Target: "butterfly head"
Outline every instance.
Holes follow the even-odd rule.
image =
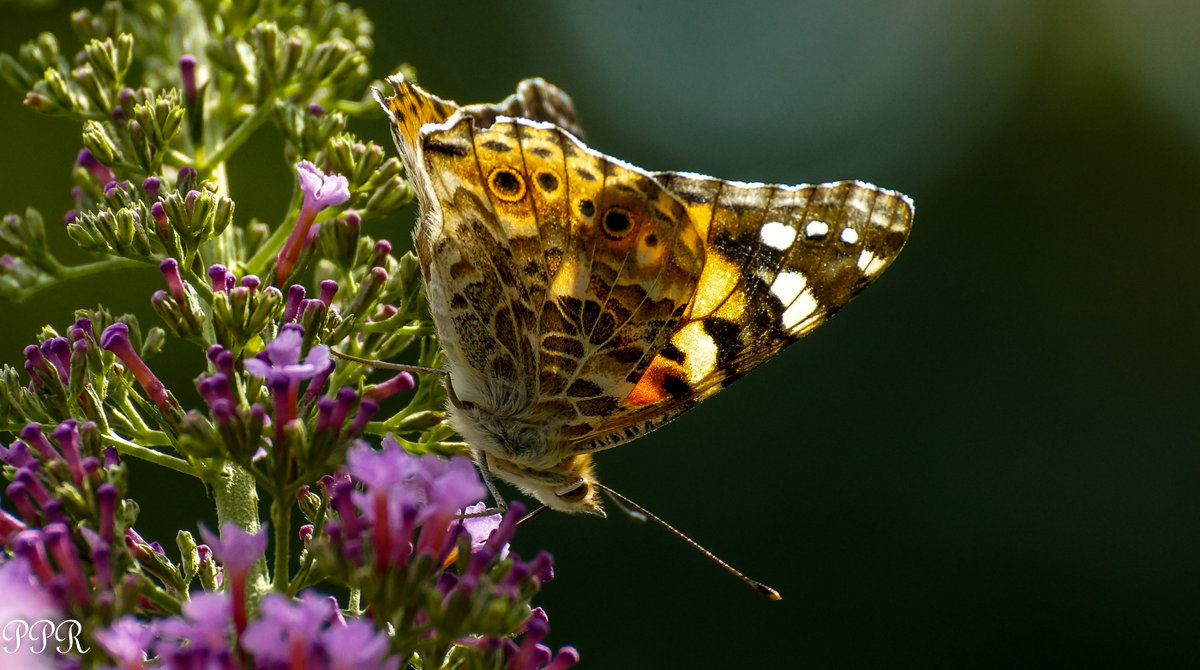
[[[511,483],[552,509],[574,513],[586,513],[604,516],[598,489],[592,485],[594,477],[590,453],[576,453],[571,444],[561,437],[559,417],[541,412],[532,412],[520,405],[502,407],[490,402],[488,393],[477,397],[469,384],[464,389],[460,378],[460,385],[447,384],[450,394],[451,424],[476,454],[482,470]],[[475,401],[465,399],[462,395],[475,397]]]
[[[602,506],[598,487],[594,485],[593,471],[590,454],[581,454],[573,456],[552,468],[539,470],[521,466],[512,461],[487,453],[480,455],[487,460],[489,470],[537,499],[551,509],[571,513],[586,513],[604,517],[605,513]]]

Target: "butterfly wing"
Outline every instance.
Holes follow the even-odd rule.
[[[576,138],[581,132],[568,97],[542,80],[527,80],[505,102],[461,108],[433,97],[412,84],[392,78],[397,97],[380,101],[392,116],[394,135],[420,198],[422,214],[415,237],[434,313],[456,387],[493,388],[492,409],[569,441],[566,454],[614,446],[662,425],[732,382],[823,322],[878,276],[897,256],[909,232],[913,205],[904,195],[858,182],[792,186],[744,184],[684,173],[649,173],[589,149]]]
[[[492,126],[497,117],[523,118],[552,124],[570,133],[580,140],[585,138],[583,129],[578,119],[572,100],[564,91],[540,78],[529,78],[519,82],[515,92],[498,103],[469,105],[462,108],[464,113],[475,118],[477,126],[483,128]]]
[[[423,267],[427,269],[431,261],[429,255],[430,241],[438,229],[442,208],[432,185],[422,157],[422,128],[430,124],[442,124],[455,115],[473,118],[480,127],[490,126],[499,115],[506,115],[557,124],[580,137],[584,134],[570,98],[565,92],[540,78],[522,80],[514,93],[498,103],[476,104],[460,107],[457,103],[434,96],[405,78],[401,73],[385,79],[393,87],[394,97],[386,97],[382,91],[373,88],[373,96],[389,116],[392,135],[406,169],[406,174],[417,195],[422,216],[415,233],[418,256]]]
[[[433,311],[450,361],[464,360],[479,379],[468,382],[474,390],[508,379],[503,388],[514,417],[566,435],[589,432],[615,409],[685,313],[703,266],[704,250],[699,232],[688,222],[684,203],[667,193],[646,173],[594,152],[557,126],[501,117],[488,128],[477,127],[473,119],[463,118],[423,130],[425,167],[442,208],[441,227],[430,239],[432,263],[428,280],[430,305],[447,307],[443,314]],[[451,371],[457,388],[465,371]],[[472,338],[455,350],[453,338]],[[480,401],[492,406],[503,404],[498,397]]]
[[[909,233],[913,211],[911,200],[901,194],[856,181],[816,185],[784,186],[734,183],[691,174],[659,172],[654,179],[682,202],[706,242],[706,263],[684,316],[628,395],[595,431],[577,438],[577,450],[586,451],[617,445],[667,422],[723,388],[817,327],[867,286],[897,257]]]
[[[680,200],[664,191],[648,173],[589,149],[577,139],[578,125],[566,96],[541,80],[523,81],[516,94],[498,105],[460,108],[433,98],[412,84],[394,78],[396,97],[381,101],[391,116],[400,152],[421,197],[421,218],[415,235],[431,306],[459,398],[507,418],[512,425],[535,423],[556,442],[591,430],[619,404],[669,335],[691,299],[703,262],[703,243]],[[556,121],[552,123],[503,116],[501,111],[516,111]]]

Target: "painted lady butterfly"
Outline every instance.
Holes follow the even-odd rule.
[[[857,181],[791,186],[740,183],[680,172],[648,172],[585,146],[570,98],[540,78],[521,81],[516,93],[498,104],[461,106],[436,98],[398,75],[389,79],[396,96],[374,94],[391,118],[393,135],[421,208],[414,239],[434,320],[447,360],[451,423],[474,451],[481,470],[508,480],[552,509],[603,514],[591,463],[593,452],[626,442],[679,416],[815,328],[869,284],[897,257],[909,232],[914,207],[907,196]]]

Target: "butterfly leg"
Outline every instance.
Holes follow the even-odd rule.
[[[480,453],[476,461],[479,470],[482,478],[492,497],[496,504],[496,509],[502,512],[507,510],[508,505],[496,486],[495,481],[488,464],[486,454]]]

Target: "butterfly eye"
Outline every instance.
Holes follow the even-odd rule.
[[[520,174],[510,168],[501,167],[493,171],[488,180],[488,186],[495,195],[503,201],[514,202],[524,197],[526,189],[524,180]]]
[[[565,491],[555,491],[556,495],[565,502],[570,503],[576,503],[582,501],[590,494],[591,488],[589,483],[581,479],[575,487]]]
[[[633,228],[633,223],[631,215],[627,210],[618,207],[614,207],[607,210],[603,217],[603,230],[610,237],[614,239],[620,239]]]
[[[552,193],[557,190],[559,183],[558,177],[552,173],[547,171],[540,171],[535,176],[535,180],[541,190],[547,193]]]

